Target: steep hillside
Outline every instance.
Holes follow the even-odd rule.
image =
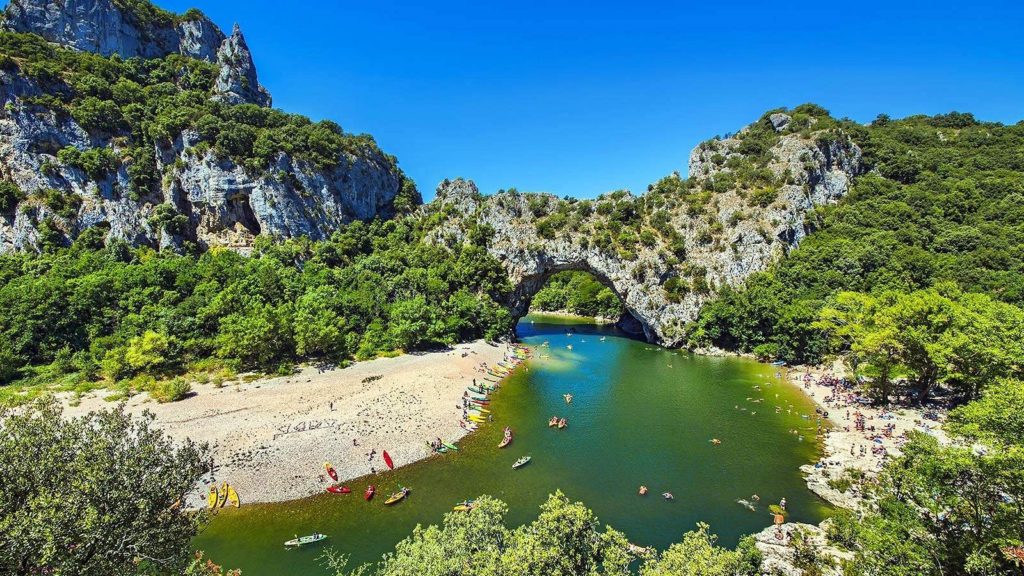
[[[419,195],[392,158],[379,150],[371,137],[347,134],[334,122],[311,123],[307,118],[270,109],[270,95],[259,83],[251,55],[238,26],[228,37],[198,10],[175,16],[141,0],[69,0],[60,4],[43,0],[13,0],[3,15],[0,49],[0,253],[65,245],[87,230],[95,236],[178,250],[191,242],[199,246],[250,246],[256,236],[325,238],[346,221],[392,215],[419,203]]]
[[[1009,126],[976,120],[971,114],[955,113],[933,117],[917,116],[896,120],[883,115],[866,127],[843,123],[864,151],[863,163],[872,169],[857,179],[849,195],[841,203],[815,210],[807,219],[817,229],[794,251],[763,273],[755,274],[737,290],[727,290],[703,311],[688,336],[696,344],[714,344],[728,349],[756,350],[768,357],[777,356],[796,361],[817,361],[831,349],[823,332],[813,327],[821,309],[841,290],[878,295],[887,292],[909,292],[946,284],[967,292],[981,293],[1019,307],[1024,299],[1024,122]]]
[[[487,243],[489,252],[504,264],[515,290],[507,302],[516,317],[526,312],[534,295],[552,274],[565,270],[587,270],[615,291],[648,340],[674,346],[685,342],[685,325],[695,319],[701,307],[723,288],[740,285],[751,273],[761,271],[796,246],[808,233],[807,215],[817,208],[834,203],[847,193],[855,177],[863,172],[862,153],[847,131],[818,107],[804,105],[790,114],[772,113],[730,138],[705,142],[691,153],[690,179],[674,174],[659,181],[640,197],[621,190],[592,200],[560,199],[551,195],[503,191],[483,197],[471,181],[444,181],[438,189],[436,202],[422,208],[435,241],[449,244],[467,239],[467,230],[481,224],[493,232]]]

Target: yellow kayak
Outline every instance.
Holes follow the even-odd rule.
[[[233,486],[228,486],[227,497],[227,501],[236,508],[240,507],[240,500],[238,495],[236,491]]]
[[[483,423],[486,422],[486,418],[485,418],[481,416],[469,416],[469,419],[475,422]]]
[[[210,486],[208,498],[208,505],[209,509],[213,509],[216,507],[218,500],[218,493],[217,489],[216,484]]]
[[[385,501],[385,505],[391,505],[396,503],[402,500],[406,497],[410,490],[406,488],[402,488],[399,492],[393,494]]]
[[[227,498],[228,489],[228,485],[225,481],[222,485],[219,491],[217,505],[217,507],[223,507],[226,502]]]

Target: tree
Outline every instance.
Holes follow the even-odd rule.
[[[131,339],[125,352],[124,358],[127,364],[135,373],[144,372],[154,372],[162,370],[167,363],[169,350],[171,346],[171,339],[164,335],[148,329],[143,335]]]
[[[267,304],[250,306],[244,313],[235,313],[227,316],[220,321],[219,332],[216,339],[218,356],[222,358],[232,358],[240,360],[244,365],[254,367],[266,367],[286,353],[290,348],[291,335],[289,329],[290,325],[283,310],[279,310]]]
[[[153,417],[131,418],[121,407],[76,419],[65,419],[57,403],[43,401],[20,411],[0,411],[0,572],[12,574],[36,574],[49,573],[101,576],[112,574],[178,574],[189,563],[191,538],[196,534],[203,516],[183,511],[181,502],[209,467],[209,449],[187,441],[176,445],[152,425]]]
[[[333,307],[333,302],[336,291],[326,287],[319,287],[306,292],[297,301],[294,322],[294,329],[297,354],[301,356],[325,356],[337,358],[345,357],[346,351],[344,333],[345,321]]]
[[[750,540],[743,541],[736,551],[721,548],[716,545],[716,537],[709,532],[709,525],[700,522],[695,530],[684,534],[682,542],[673,544],[658,558],[647,561],[640,570],[640,576],[754,576],[759,573],[760,561],[760,554]]]

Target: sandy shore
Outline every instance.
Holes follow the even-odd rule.
[[[449,351],[412,354],[357,363],[347,368],[322,371],[310,365],[292,376],[261,379],[217,388],[212,385],[193,385],[193,396],[175,403],[158,404],[143,393],[127,401],[127,411],[136,414],[148,409],[156,415],[156,424],[174,438],[188,438],[211,445],[215,463],[214,481],[229,481],[237,490],[243,503],[281,501],[304,497],[324,491],[328,481],[322,463],[330,461],[343,481],[386,468],[380,453],[387,449],[397,467],[429,456],[428,440],[456,441],[467,433],[459,424],[461,416],[460,399],[467,386],[483,375],[478,369],[482,362],[492,366],[502,360],[511,347],[477,342],[458,345]],[[112,406],[99,392],[82,398],[80,405],[65,408],[69,417]],[[197,505],[204,498],[208,476],[188,504]],[[371,460],[368,455],[372,449],[377,453]]]
[[[803,466],[801,470],[806,474],[809,488],[823,498],[836,505],[855,509],[861,501],[861,493],[856,481],[851,489],[841,492],[830,486],[828,480],[844,477],[848,468],[863,472],[868,479],[881,469],[886,459],[900,454],[900,448],[906,440],[906,433],[912,430],[927,432],[945,441],[946,437],[940,427],[946,415],[939,412],[939,420],[926,419],[924,410],[907,407],[875,407],[860,401],[856,388],[850,390],[834,388],[834,382],[846,376],[844,366],[838,361],[832,365],[813,367],[801,366],[788,369],[786,373],[789,381],[803,390],[827,416],[833,426],[823,433],[824,455],[816,464]],[[863,418],[863,430],[858,430],[856,424],[858,417]]]

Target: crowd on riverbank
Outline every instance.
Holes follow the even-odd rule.
[[[849,508],[855,508],[861,500],[860,481],[867,481],[882,468],[886,460],[900,453],[900,447],[907,441],[907,433],[913,430],[925,432],[946,439],[940,425],[945,416],[941,410],[899,406],[875,405],[864,395],[858,383],[849,376],[841,361],[837,361],[831,365],[812,367],[803,366],[787,369],[787,380],[803,390],[818,406],[818,413],[826,416],[832,425],[823,429],[820,436],[825,451],[817,463],[803,467],[810,489],[833,504]]]

